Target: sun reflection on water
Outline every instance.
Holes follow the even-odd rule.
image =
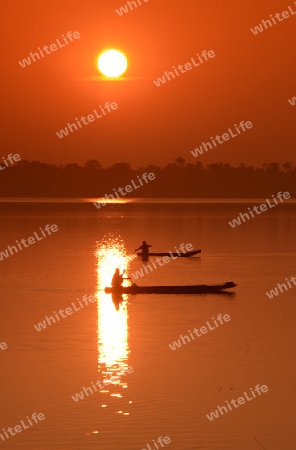
[[[107,235],[102,241],[98,242],[96,251],[97,263],[98,287],[97,291],[98,305],[98,370],[101,379],[110,380],[110,384],[100,391],[101,395],[109,396],[109,401],[105,399],[101,407],[107,409],[112,406],[115,406],[115,413],[122,414],[124,404],[128,407],[129,403],[128,399],[124,402],[124,394],[128,386],[128,356],[130,352],[128,342],[128,304],[126,295],[114,297],[104,292],[104,288],[111,285],[111,280],[117,266],[121,273],[128,268],[129,261],[133,258],[128,256],[123,241],[120,237],[112,235]],[[123,415],[129,415],[129,411],[124,411]],[[124,285],[128,285],[128,281],[124,281]]]

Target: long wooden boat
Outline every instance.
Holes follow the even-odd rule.
[[[200,285],[178,286],[139,286],[135,284],[129,286],[117,288],[108,287],[104,288],[106,293],[115,294],[130,294],[134,295],[139,294],[197,294],[218,293],[222,293],[226,289],[232,288],[238,286],[233,282],[227,282],[223,284],[209,285]]]
[[[149,252],[148,256],[159,256],[178,257],[190,257],[195,255],[201,253],[201,250],[195,250],[191,251],[183,253],[179,252],[180,253],[172,252]],[[138,251],[137,256],[142,257],[143,255],[140,251],[139,253]]]

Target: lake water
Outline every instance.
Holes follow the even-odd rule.
[[[296,277],[296,204],[282,204],[233,229],[227,223],[256,202],[191,202],[136,202],[108,205],[98,210],[89,202],[1,203],[0,251],[39,232],[48,224],[58,225],[58,231],[0,262],[0,343],[6,341],[8,348],[0,351],[1,383],[0,433],[25,421],[35,412],[44,414],[45,419],[9,438],[0,439],[1,447],[13,450],[88,450],[100,448],[106,450],[157,450],[152,440],[168,436],[172,441],[163,448],[181,450],[209,449],[214,450],[292,450],[296,449],[295,415],[295,341],[296,285],[272,299],[265,294],[287,278]],[[150,251],[173,251],[185,242],[202,251],[201,257],[175,259],[138,280],[138,285],[208,284],[232,281],[238,283],[233,296],[209,295],[149,295],[125,296],[119,305],[101,290],[108,286],[116,266],[130,274],[142,268],[142,262],[133,252],[144,239],[153,246]],[[211,421],[206,416],[220,406],[240,397],[258,384],[268,386],[267,392]],[[169,345],[191,331],[213,321],[220,314],[228,314],[231,320],[173,351]],[[97,300],[37,332],[34,326],[45,319],[91,295]],[[72,397],[98,380],[111,379],[111,384],[75,402]]]

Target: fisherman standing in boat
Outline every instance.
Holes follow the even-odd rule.
[[[134,251],[142,250],[141,254],[143,262],[144,261],[148,261],[149,255],[149,248],[152,247],[145,242],[147,241],[143,241],[142,245],[137,249]]]

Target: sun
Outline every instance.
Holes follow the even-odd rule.
[[[101,73],[107,77],[111,77],[114,78],[118,77],[123,74],[126,70],[127,66],[127,59],[123,53],[117,50],[111,49],[105,51],[99,56],[98,61],[98,67]]]

